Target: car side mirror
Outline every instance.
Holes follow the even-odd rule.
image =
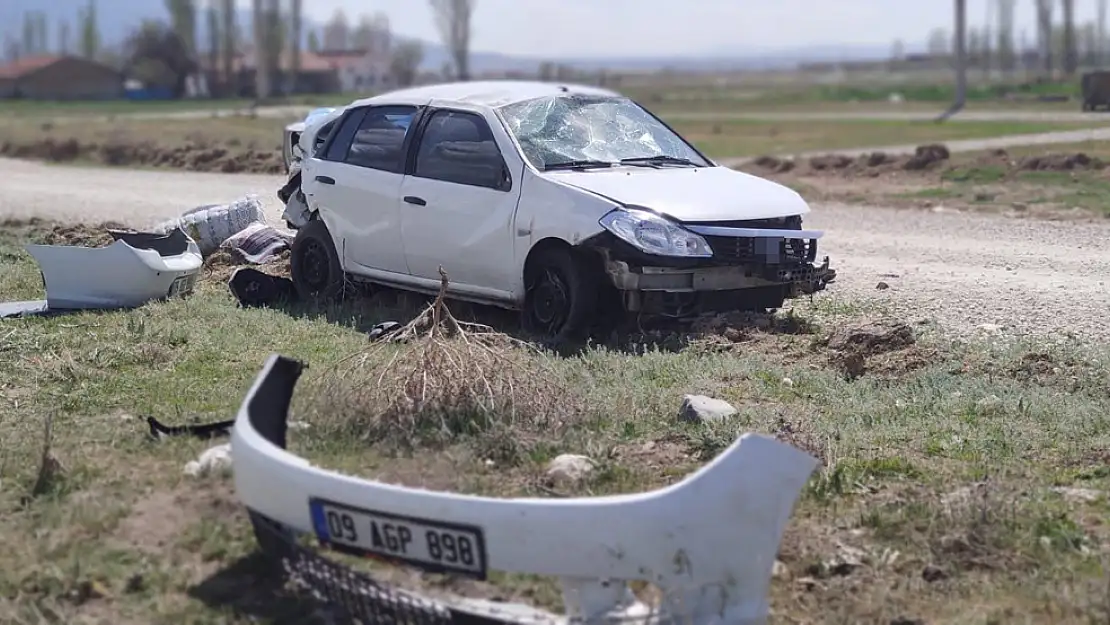
[[[497,189],[501,191],[510,191],[512,188],[512,177],[506,165],[502,165],[500,172],[500,178]]]

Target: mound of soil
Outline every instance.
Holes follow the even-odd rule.
[[[1040,156],[1026,157],[1017,162],[1017,168],[1026,171],[1061,171],[1084,170],[1088,171],[1101,170],[1106,167],[1106,163],[1095,157],[1091,157],[1084,153],[1068,154],[1055,153]]]
[[[6,141],[0,145],[0,155],[17,158],[58,162],[89,161],[111,166],[169,168],[203,172],[279,174],[284,171],[280,148],[269,151],[263,151],[240,145],[215,145],[197,142],[170,147],[147,141],[136,142],[117,140],[101,144],[80,142],[74,139],[61,139],[48,138],[28,143]]]

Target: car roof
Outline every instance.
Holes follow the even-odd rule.
[[[533,81],[487,80],[436,84],[393,91],[353,102],[350,106],[397,104],[423,105],[434,101],[472,104],[494,108],[541,97],[570,94],[620,97],[619,93],[604,89],[582,85]]]

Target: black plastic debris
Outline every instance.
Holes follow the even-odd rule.
[[[297,297],[294,283],[288,278],[270,275],[250,267],[244,267],[236,270],[229,280],[229,289],[242,307],[265,307],[294,301]]]
[[[231,429],[234,425],[234,420],[228,420],[204,424],[191,424],[179,426],[169,426],[162,423],[152,416],[148,416],[146,419],[152,439],[159,440],[169,437],[189,436],[204,440],[230,435]]]
[[[389,335],[394,333],[398,330],[403,327],[400,323],[393,321],[389,321],[387,322],[379,323],[372,327],[368,334],[370,340],[373,341],[379,340]]]

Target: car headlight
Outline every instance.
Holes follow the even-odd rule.
[[[600,225],[620,239],[649,254],[675,257],[705,258],[713,256],[713,251],[704,238],[662,217],[643,210],[620,208],[608,213],[599,220]]]

